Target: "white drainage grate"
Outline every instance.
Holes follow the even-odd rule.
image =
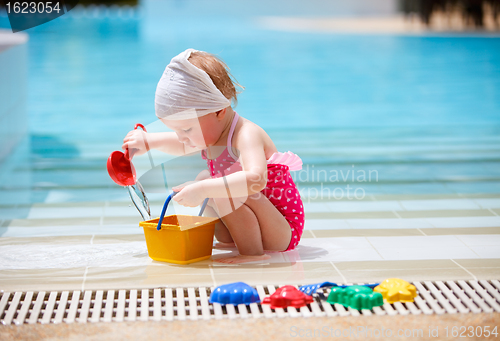
[[[209,304],[208,299],[213,288],[163,288],[134,290],[80,291],[44,292],[2,292],[0,298],[0,322],[5,325],[64,323],[76,323],[139,321],[181,320],[253,318],[330,316],[391,315],[463,313],[500,312],[500,282],[497,280],[459,281],[414,282],[418,295],[413,303],[400,303],[388,304],[368,310],[358,310],[345,307],[339,304],[330,304],[316,296],[314,302],[301,308],[271,309],[269,305],[254,304],[246,305],[231,305]],[[256,287],[261,299],[273,293],[278,287],[271,285]],[[324,295],[328,295],[330,289],[320,289]]]

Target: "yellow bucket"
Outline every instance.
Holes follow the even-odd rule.
[[[220,219],[210,217],[179,215],[170,215],[163,218],[161,228],[158,232],[157,227],[159,218],[154,219],[141,222],[139,224],[144,230],[149,257],[154,260],[178,264],[187,264],[211,258],[215,225]]]

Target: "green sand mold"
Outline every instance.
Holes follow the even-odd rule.
[[[371,289],[365,286],[350,286],[345,288],[335,287],[332,288],[328,297],[326,301],[332,304],[337,303],[341,304],[346,307],[350,307],[358,310],[365,309],[370,309],[370,310],[374,307],[383,305],[383,298],[382,294],[375,292]]]

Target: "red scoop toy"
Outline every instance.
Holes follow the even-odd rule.
[[[131,156],[128,148],[125,153],[118,151],[114,151],[109,157],[107,163],[107,169],[109,174],[113,181],[119,185],[124,186],[130,186],[135,185],[137,181],[135,168],[131,162]],[[145,128],[142,124],[136,124],[134,129],[141,127],[143,131],[147,132]]]
[[[313,302],[315,300],[310,296],[305,294],[293,286],[289,285],[284,286],[279,288],[270,296],[265,298],[262,302],[264,304],[270,304],[272,309],[290,307],[299,308]]]

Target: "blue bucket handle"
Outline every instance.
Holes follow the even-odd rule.
[[[158,222],[157,229],[158,231],[161,230],[161,226],[167,209],[168,205],[171,200],[178,192],[172,192],[167,198],[163,206],[161,214]],[[199,213],[199,216],[201,216],[205,209],[208,202],[208,198],[206,198],[203,203],[201,209]]]

